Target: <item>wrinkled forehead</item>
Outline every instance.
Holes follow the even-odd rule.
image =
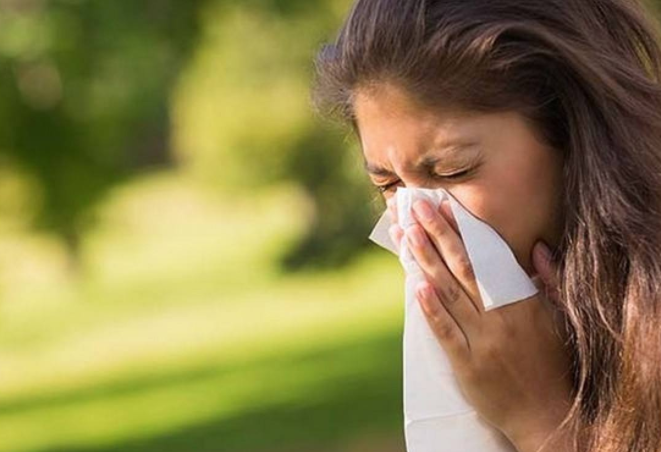
[[[420,106],[409,98],[404,91],[395,89],[387,90],[359,92],[355,100],[355,110],[356,126],[367,169],[373,174],[378,174],[380,169],[391,171],[394,164],[406,168],[418,167],[423,161],[431,159],[440,160],[457,158],[478,145],[485,130],[485,125],[480,116],[463,111],[451,111],[433,110]]]

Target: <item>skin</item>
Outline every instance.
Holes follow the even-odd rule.
[[[465,111],[433,109],[419,105],[401,87],[385,83],[356,93],[353,106],[367,170],[373,183],[382,189],[392,216],[396,220],[393,196],[398,186],[444,188],[469,211],[492,226],[511,247],[517,259],[541,290],[535,297],[489,312],[484,311],[470,263],[448,204],[435,209],[422,200],[413,206],[418,223],[405,232],[395,225],[390,233],[397,246],[409,246],[428,280],[417,289],[418,300],[437,338],[449,357],[463,392],[481,415],[505,434],[520,452],[572,450],[570,434],[557,429],[569,409],[571,397],[568,354],[557,324],[559,318],[554,309],[554,267],[545,245],[556,246],[561,229],[560,207],[562,164],[560,153],[546,146],[537,136],[533,127],[516,112],[480,114]]]

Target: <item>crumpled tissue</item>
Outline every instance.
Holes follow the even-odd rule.
[[[391,240],[388,231],[392,223],[386,211],[381,217],[369,237],[372,241],[398,255],[405,272],[404,373],[404,411],[406,444],[408,452],[515,452],[514,448],[500,432],[481,418],[462,394],[447,357],[431,329],[415,296],[415,288],[425,277],[403,239],[401,252]],[[509,246],[494,229],[464,208],[450,193],[443,189],[399,188],[396,193],[398,224],[405,230],[416,222],[412,209],[413,203],[424,198],[437,208],[445,198],[449,199],[451,208],[475,275],[480,295],[486,311],[513,303],[535,295],[538,291],[536,285],[519,264]]]

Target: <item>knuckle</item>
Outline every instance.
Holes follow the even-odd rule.
[[[448,342],[455,338],[455,331],[451,324],[446,320],[437,317],[433,319],[434,323],[434,330],[437,336],[440,340],[444,342]]]
[[[428,224],[428,228],[432,235],[439,238],[444,236],[447,232],[446,230],[438,219],[434,218],[435,219],[430,220]]]
[[[431,268],[430,276],[435,283],[435,287],[437,288],[437,293],[440,300],[443,297],[442,282],[447,279],[447,271],[441,263],[440,265],[436,265]]]
[[[455,304],[460,300],[461,296],[461,290],[457,284],[450,283],[446,285],[443,289],[443,300],[446,304],[451,305]]]
[[[458,260],[456,266],[457,264],[457,271],[459,276],[467,280],[474,280],[475,276],[473,267],[470,261],[466,255],[462,255]]]
[[[435,261],[433,255],[428,248],[429,247],[425,247],[417,250],[416,257],[419,261],[419,262],[426,271],[433,276],[435,275],[434,269],[435,265]]]

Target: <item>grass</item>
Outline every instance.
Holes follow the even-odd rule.
[[[237,200],[215,195],[177,175],[163,174],[117,191],[100,212],[100,225],[85,244],[85,273],[74,279],[67,275],[63,251],[43,237],[16,233],[0,235],[0,249],[22,250],[30,266],[12,269],[2,282],[4,296],[0,308],[0,452],[223,451],[345,450],[356,441],[400,441],[401,407],[401,276],[396,260],[378,250],[334,272],[283,275],[272,262],[304,227],[306,204],[298,192],[286,187],[267,195]],[[9,268],[7,261],[0,260],[0,268]]]

